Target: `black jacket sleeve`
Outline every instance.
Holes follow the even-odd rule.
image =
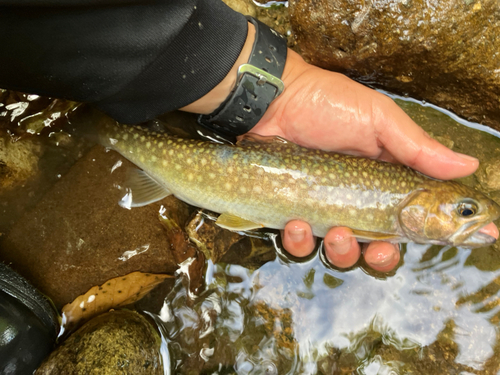
[[[186,105],[205,95],[225,77],[235,62],[246,40],[247,22],[243,16],[233,11],[219,0],[0,0],[0,87],[30,93],[92,103],[119,121],[125,123],[137,123],[151,119],[163,113]]]

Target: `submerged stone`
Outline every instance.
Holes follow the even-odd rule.
[[[57,348],[37,370],[36,374],[90,374],[94,373],[105,374],[146,374],[151,375],[164,374],[162,359],[160,353],[161,340],[157,332],[147,320],[139,314],[131,311],[122,310],[110,312],[99,316],[87,323],[69,337],[61,346]]]

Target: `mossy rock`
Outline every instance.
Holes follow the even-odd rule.
[[[132,311],[122,310],[109,312],[99,316],[87,323],[74,333],[60,346],[55,350],[36,372],[37,375],[50,374],[54,375],[61,374],[99,374],[103,375],[126,374],[147,374],[152,375],[164,373],[160,352],[161,341],[159,335],[150,323],[141,315]]]

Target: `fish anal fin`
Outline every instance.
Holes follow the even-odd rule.
[[[232,214],[226,213],[222,213],[219,217],[216,222],[217,225],[225,229],[233,231],[243,231],[261,228],[263,228],[263,225],[244,219]]]
[[[394,234],[374,232],[359,230],[353,229],[352,231],[354,236],[358,239],[360,240],[375,241],[384,241],[395,242],[402,237],[400,235]]]
[[[139,169],[133,168],[128,171],[125,186],[130,190],[122,199],[119,204],[123,207],[128,208],[137,207],[141,207],[160,200],[171,194],[172,193],[145,172]]]

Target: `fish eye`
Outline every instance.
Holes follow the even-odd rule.
[[[464,202],[463,202],[459,204],[458,208],[458,212],[460,216],[465,217],[471,217],[475,215],[477,211],[477,207],[475,204]]]

